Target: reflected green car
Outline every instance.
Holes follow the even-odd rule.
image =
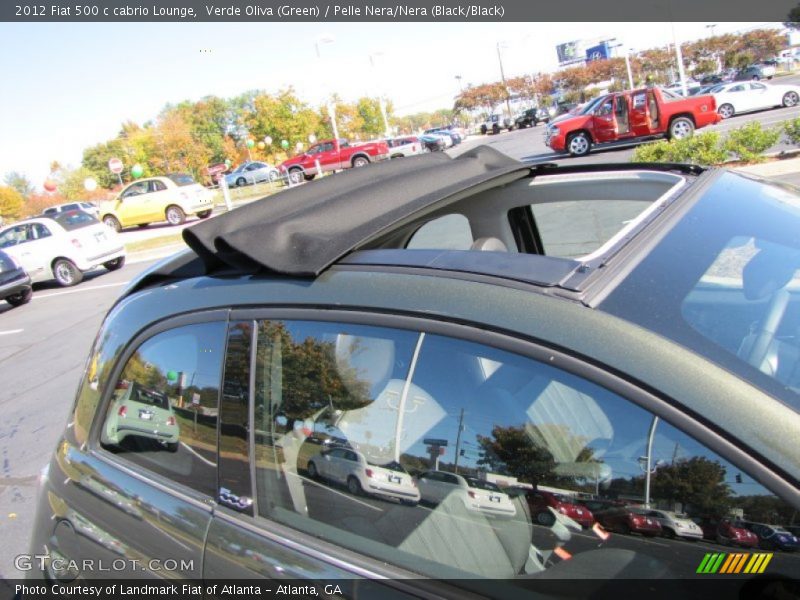
[[[131,436],[141,437],[159,441],[171,452],[177,451],[180,430],[166,394],[146,388],[134,382],[129,383],[123,394],[112,404],[103,433],[102,443],[118,445],[125,439]]]

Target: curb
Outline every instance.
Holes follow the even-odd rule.
[[[800,172],[800,156],[798,156],[798,150],[784,153],[777,153],[771,157],[780,159],[776,161],[758,164],[735,167],[734,170],[766,177],[772,177]]]

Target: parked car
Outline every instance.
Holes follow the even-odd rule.
[[[554,152],[568,152],[573,156],[585,156],[596,145],[625,144],[650,138],[661,137],[680,139],[691,136],[696,129],[720,122],[720,117],[716,113],[715,97],[709,95],[684,98],[665,89],[655,88],[641,89],[614,93],[601,97],[591,109],[561,120],[557,119],[548,125],[545,134],[545,142]]]
[[[510,118],[504,116],[503,114],[497,113],[488,116],[485,121],[481,124],[480,129],[481,134],[485,135],[489,133],[498,134],[503,129],[507,129],[511,130],[513,127],[513,123]]]
[[[46,281],[54,279],[60,286],[71,286],[80,283],[85,272],[102,266],[109,270],[116,270],[124,266],[126,251],[115,231],[110,231],[88,212],[76,211],[61,212],[51,217],[37,217],[24,220],[0,229],[0,248],[25,270],[33,283]]]
[[[266,163],[258,161],[250,161],[241,164],[230,173],[224,176],[226,184],[230,187],[240,187],[266,181],[273,182],[279,181],[282,178],[278,169]]]
[[[188,215],[195,215],[201,219],[209,217],[213,211],[212,192],[195,182],[190,174],[172,174],[162,177],[154,177],[137,180],[124,187],[114,200],[102,202],[99,207],[102,222],[108,227],[118,232],[123,228],[135,225],[145,227],[151,223],[165,220],[171,225],[179,225],[185,222]]]
[[[431,134],[425,134],[418,137],[422,143],[426,151],[431,152],[444,151],[447,147],[447,142],[443,136]]]
[[[308,474],[312,479],[321,478],[344,485],[352,495],[365,494],[396,499],[406,504],[415,505],[421,499],[416,483],[399,462],[389,459],[367,458],[363,453],[343,447],[328,447],[308,461],[307,468]]]
[[[44,209],[42,215],[51,216],[62,212],[74,210],[81,210],[90,214],[99,219],[99,210],[96,203],[87,201],[81,201],[77,202],[73,202],[55,205]]]
[[[30,277],[16,262],[13,258],[4,252],[0,250],[0,300],[4,300],[14,307],[28,303],[32,297],[32,289]]]
[[[550,119],[550,114],[548,110],[544,108],[531,108],[525,110],[516,117],[513,125],[518,128],[523,128],[536,126],[541,122],[548,122]]]
[[[405,137],[392,138],[385,140],[389,149],[390,158],[397,158],[411,156],[423,153],[425,150],[425,144],[416,136],[403,136]]]
[[[599,512],[594,515],[598,523],[607,530],[624,534],[637,533],[647,537],[654,537],[662,534],[663,530],[661,525],[658,520],[648,515],[648,510],[626,506],[624,507],[610,508],[604,511]]]
[[[127,438],[134,437],[139,444],[144,439],[157,442],[170,452],[177,452],[178,448],[180,429],[167,394],[156,389],[148,388],[134,381],[124,386],[118,386],[117,395],[110,407],[109,414],[100,437],[100,443],[106,445],[121,446]]]
[[[691,519],[701,527],[703,538],[714,541],[721,544],[738,546],[742,547],[753,548],[758,546],[758,539],[757,535],[747,529],[737,520],[727,517],[722,518],[710,517],[695,517]]]
[[[778,550],[792,552],[800,550],[800,540],[787,530],[777,525],[773,525],[746,521],[742,521],[743,528],[744,527],[758,536],[759,544],[760,548],[768,550]]]
[[[555,517],[550,508],[572,519],[585,528],[591,527],[594,523],[594,518],[592,512],[573,498],[567,495],[541,490],[535,490],[527,493],[526,498],[534,519],[541,525],[550,526],[555,522]]]
[[[800,508],[800,409],[800,357],[794,341],[800,316],[800,197],[793,188],[724,169],[672,164],[531,165],[517,161],[483,144],[455,158],[439,153],[382,163],[283,191],[281,201],[252,203],[183,231],[188,249],[145,270],[131,282],[101,324],[73,401],[66,390],[52,400],[71,407],[48,468],[42,474],[29,554],[61,557],[85,578],[253,579],[282,577],[362,581],[374,597],[429,595],[434,577],[437,595],[460,598],[479,579],[504,580],[476,591],[505,598],[564,585],[564,596],[607,597],[609,579],[644,579],[653,590],[666,580],[694,579],[705,549],[688,553],[633,539],[607,544],[566,527],[537,528],[522,498],[469,485],[468,477],[602,491],[619,486],[644,494],[643,455],[655,466],[648,501],[712,506],[739,501],[730,485],[683,485],[683,481],[729,480],[734,472],[747,478],[746,495],[784,515]],[[454,475],[448,499],[424,507],[380,502],[307,480],[306,464],[325,444],[306,443],[316,430],[343,439],[358,452],[389,457],[411,472]],[[181,425],[177,452],[129,436],[119,444],[102,444],[102,430],[115,417],[115,389],[124,380],[167,393]],[[139,562],[111,572],[85,570],[86,561],[110,556],[108,548],[75,532],[81,521],[101,528]],[[102,486],[134,494],[147,522],[96,498]],[[148,559],[181,556],[169,573],[139,571]],[[53,560],[34,563],[28,577],[57,579]],[[796,577],[796,562],[772,560],[768,575]],[[515,509],[499,520],[486,510],[507,504]],[[748,586],[754,575],[741,573],[725,585]],[[97,482],[93,493],[74,483],[89,475]],[[245,560],[245,549],[269,558],[265,561]]]
[[[750,82],[737,82],[719,85],[709,91],[714,96],[717,107],[717,111],[724,120],[736,114],[757,110],[781,107],[792,107],[800,104],[800,86],[788,84],[769,84],[754,81]]]
[[[695,541],[703,538],[703,533],[701,528],[685,514],[679,514],[671,511],[661,510],[649,510],[646,515],[656,520],[662,526],[662,536],[673,539],[677,537]]]
[[[449,138],[451,146],[455,146],[459,144],[463,141],[461,134],[457,131],[452,129],[446,128],[434,128],[434,129],[425,130],[424,134],[428,134],[439,135],[445,138]]]
[[[351,168],[359,168],[374,162],[379,162],[389,158],[389,148],[385,141],[358,143],[351,143],[344,139],[331,139],[319,141],[304,152],[282,162],[278,167],[281,174],[285,174],[294,184],[312,180],[317,174]]]
[[[431,504],[439,504],[446,501],[452,494],[454,498],[461,501],[468,511],[473,511],[491,516],[512,517],[516,514],[516,508],[507,494],[502,491],[496,484],[475,477],[456,474],[443,471],[428,471],[418,475],[417,482],[420,492],[421,501]]]
[[[753,80],[772,79],[776,72],[775,65],[762,63],[749,66],[738,71],[735,76],[734,80],[737,81]]]
[[[708,74],[704,76],[700,79],[700,84],[703,86],[711,86],[726,82],[725,74],[721,73],[715,73],[713,74]]]

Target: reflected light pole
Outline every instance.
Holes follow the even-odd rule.
[[[338,129],[336,123],[335,107],[332,101],[329,100],[327,104],[327,110],[330,118],[336,147],[338,150],[339,138]],[[322,76],[323,70],[322,60],[320,50],[320,45],[333,43],[336,39],[331,36],[321,36],[315,42],[315,49],[320,69],[320,73]]]

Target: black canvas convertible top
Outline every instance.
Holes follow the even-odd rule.
[[[299,276],[315,276],[361,244],[430,206],[455,194],[502,176],[516,174],[521,178],[530,173],[530,167],[487,146],[479,146],[454,159],[442,153],[422,155],[351,170],[282,192],[184,230],[183,237],[189,247],[199,256],[208,272],[227,266],[246,271],[262,270]]]

